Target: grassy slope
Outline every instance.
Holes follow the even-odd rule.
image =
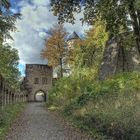
[[[139,99],[140,95],[140,73],[124,73],[108,79],[102,82],[90,82],[83,80],[82,82],[78,79],[69,78],[59,81],[58,82],[50,94],[50,101],[51,109],[57,109],[58,111],[63,113],[65,117],[75,124],[83,130],[87,131],[99,140],[140,140],[140,103]]]
[[[4,106],[6,107],[2,108],[4,109],[0,111],[0,140],[4,140],[3,139],[5,136],[9,128],[12,123],[16,118],[23,110],[25,106],[26,105],[22,104],[18,103],[18,104]]]

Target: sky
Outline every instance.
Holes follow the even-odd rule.
[[[15,32],[11,32],[11,36],[12,36],[14,40],[9,42],[14,48],[18,49],[19,53],[20,60],[19,69],[21,72],[24,76],[25,64],[47,64],[47,61],[41,59],[40,54],[41,51],[44,47],[44,40],[49,36],[47,32],[53,25],[57,23],[57,17],[53,16],[53,15],[50,10],[50,4],[49,0],[11,0],[11,8],[10,10],[14,13],[18,13],[20,12],[22,16],[20,20],[19,18],[16,23],[17,31]],[[71,33],[75,31],[80,35],[84,33],[84,31],[88,29],[88,28],[87,24],[82,26],[82,24],[79,19],[82,18],[83,14],[81,13],[77,15],[75,15],[77,20],[76,21],[74,25],[67,23],[66,22],[64,26],[68,32]]]

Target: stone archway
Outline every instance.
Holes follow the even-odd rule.
[[[34,97],[34,101],[37,102],[45,102],[47,97],[47,93],[42,90],[39,90],[35,92]]]
[[[26,64],[26,70],[25,72],[26,76],[25,76],[23,84],[28,94],[28,100],[29,102],[33,102],[36,101],[36,96],[35,96],[38,91],[40,90],[44,92],[46,97],[48,96],[47,93],[48,95],[47,91],[51,89],[52,85],[53,70],[52,67],[48,66],[49,65],[35,64]]]

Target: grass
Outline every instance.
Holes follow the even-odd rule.
[[[49,109],[53,111],[57,110],[57,111],[63,113],[64,117],[73,123],[77,126],[82,130],[89,132],[95,139],[100,140],[140,140],[140,82],[140,73],[123,73],[110,78],[104,81],[97,81],[93,82],[85,80],[78,79],[71,77],[60,80],[49,94],[50,98],[50,105]]]
[[[2,111],[1,109],[0,112],[0,140],[3,140],[12,123],[16,118],[23,110],[25,105],[22,103],[17,103],[19,104],[9,105],[5,106]]]

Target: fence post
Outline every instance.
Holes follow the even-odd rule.
[[[6,81],[3,77],[4,76],[0,75],[0,108],[1,108],[6,105],[8,104],[12,104],[18,102],[26,102],[27,100],[27,96],[28,98],[27,94],[21,93],[17,93],[10,87],[9,86]]]
[[[12,104],[16,103],[15,102],[14,97],[14,93],[12,93]]]
[[[2,82],[0,85],[0,108],[2,108]]]
[[[26,102],[26,95],[24,93],[24,102]]]
[[[14,103],[16,103],[16,94],[14,92]]]
[[[4,86],[2,80],[1,83],[1,100],[2,108],[3,110],[4,102]]]
[[[23,101],[23,94],[21,94],[21,104]]]
[[[16,104],[18,101],[18,96],[16,92]]]
[[[7,104],[11,103],[10,102],[10,95],[8,89],[6,90],[7,98]]]
[[[12,92],[11,91],[7,92],[9,93],[9,104],[12,104],[12,94],[11,96]]]
[[[4,105],[8,104],[7,103],[7,98],[6,91],[6,87],[4,85]]]
[[[20,103],[20,96],[18,92],[18,103]]]
[[[3,85],[2,82],[2,78],[0,74],[0,108],[2,108],[2,89]]]

